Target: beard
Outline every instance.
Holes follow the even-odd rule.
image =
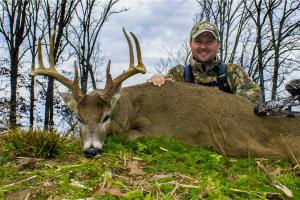
[[[193,56],[196,61],[203,63],[209,63],[213,62],[216,58],[216,54],[212,52],[210,52],[206,50],[203,51],[199,52],[198,52],[194,55]]]

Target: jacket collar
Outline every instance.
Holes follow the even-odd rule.
[[[203,72],[209,72],[215,70],[216,66],[217,68],[221,62],[218,56],[216,56],[216,59],[209,64],[204,64],[200,62],[198,62],[194,59],[192,55],[189,58],[189,63],[193,70]]]

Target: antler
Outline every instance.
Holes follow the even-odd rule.
[[[77,67],[76,63],[74,63],[75,72],[75,76],[73,81],[68,79],[59,73],[58,72],[55,65],[54,58],[54,42],[55,34],[54,31],[51,35],[50,40],[50,53],[49,58],[50,66],[49,68],[45,68],[43,61],[42,53],[41,38],[39,38],[38,47],[38,54],[39,66],[37,69],[33,68],[29,74],[30,76],[34,76],[41,75],[50,77],[60,82],[68,88],[72,93],[77,102],[81,101],[80,100],[84,95],[81,90],[79,86],[78,70]]]
[[[139,73],[145,74],[146,73],[146,69],[142,61],[141,52],[139,42],[135,35],[131,32],[130,33],[135,41],[136,49],[138,64],[137,66],[134,66],[134,58],[132,44],[130,39],[124,28],[123,27],[123,32],[125,36],[128,43],[129,49],[130,61],[128,70],[123,73],[117,77],[113,80],[112,79],[110,72],[110,65],[111,63],[110,59],[107,66],[106,75],[106,84],[105,88],[106,92],[105,96],[108,98],[112,95],[111,94],[123,81],[136,74]]]

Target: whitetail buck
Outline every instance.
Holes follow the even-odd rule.
[[[108,133],[127,133],[129,138],[145,137],[160,134],[179,139],[184,142],[196,146],[206,146],[226,155],[237,156],[250,156],[285,159],[291,159],[295,164],[300,158],[300,120],[295,118],[258,117],[253,114],[253,104],[245,98],[225,93],[214,88],[179,82],[167,82],[163,87],[156,87],[148,83],[127,87],[120,90],[122,81],[137,73],[145,73],[146,69],[143,64],[138,39],[131,33],[135,41],[138,61],[138,65],[134,67],[134,59],[132,47],[129,37],[123,29],[129,46],[130,58],[129,69],[112,81],[110,73],[110,61],[107,67],[107,79],[105,88],[95,90],[88,94],[82,94],[78,84],[78,72],[75,64],[75,77],[73,82],[57,72],[53,60],[53,36],[50,43],[50,68],[45,68],[43,62],[40,42],[39,46],[39,68],[31,71],[31,75],[42,75],[52,77],[60,82],[70,89],[71,93],[63,93],[62,96],[65,102],[80,118],[84,152],[88,156],[94,156],[102,150],[104,139]]]

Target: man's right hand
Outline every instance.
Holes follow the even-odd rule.
[[[151,83],[156,86],[160,86],[164,84],[165,84],[166,80],[166,79],[163,75],[159,74],[155,74],[157,75],[153,75],[149,80],[148,78],[147,82]]]

